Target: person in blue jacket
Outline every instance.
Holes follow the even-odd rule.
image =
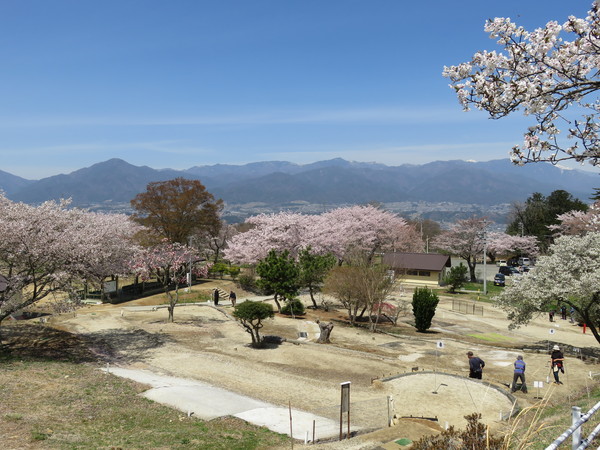
[[[526,363],[524,361],[522,356],[518,355],[516,360],[514,363],[514,373],[511,391],[514,393],[517,389],[517,382],[520,381],[521,385],[520,389],[523,393],[527,393],[527,389],[526,385],[525,376]]]

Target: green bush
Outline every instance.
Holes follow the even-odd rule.
[[[257,290],[255,279],[252,275],[244,274],[243,274],[238,278],[237,282],[238,286],[242,289],[249,292],[256,292]]]
[[[415,319],[415,326],[418,332],[424,332],[430,328],[432,320],[435,314],[436,308],[439,302],[438,295],[426,287],[424,288],[416,288],[413,295],[412,306]]]
[[[462,264],[462,261],[459,266],[451,267],[450,271],[444,278],[444,282],[449,288],[449,293],[455,293],[459,289],[463,287],[467,281],[467,267]]]
[[[235,280],[240,273],[240,269],[241,270],[239,266],[230,266],[227,271],[232,278],[233,279]]]
[[[287,315],[305,315],[305,308],[303,303],[298,299],[293,299],[285,303],[281,310],[281,313]]]
[[[208,272],[210,277],[219,277],[222,279],[223,275],[228,272],[228,266],[221,262],[219,262],[214,264],[209,268],[209,272]]]

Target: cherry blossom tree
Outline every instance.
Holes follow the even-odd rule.
[[[523,145],[512,147],[511,160],[518,164],[540,161],[549,161],[555,164],[563,160],[571,159],[596,165],[600,164],[600,149],[599,126],[596,119],[600,105],[597,94],[600,83],[600,19],[598,2],[594,2],[586,18],[569,17],[562,25],[555,21],[548,22],[545,27],[530,32],[512,22],[509,18],[496,18],[485,23],[485,31],[503,47],[503,51],[482,51],[475,53],[471,61],[454,66],[444,68],[443,75],[451,80],[451,85],[464,109],[468,111],[471,106],[487,112],[494,120],[520,110],[527,116],[534,117],[535,123],[525,132]],[[568,128],[567,140],[558,138],[563,124]]]
[[[560,222],[558,225],[554,225],[548,226],[552,231],[560,235],[582,235],[589,232],[600,232],[600,202],[597,202],[590,207],[588,211],[573,211],[562,214],[557,217]]]
[[[284,212],[270,215],[261,215],[249,218],[246,222],[253,226],[250,230],[236,235],[228,242],[228,247],[225,251],[225,257],[235,262],[246,263],[253,263],[265,258],[269,250],[288,251],[292,257],[297,258],[300,250],[309,246],[317,254],[332,254],[341,262],[348,251],[356,249],[366,252],[372,256],[375,252],[388,250],[405,251],[422,251],[423,244],[416,230],[400,217],[394,214],[369,205],[339,208],[319,215],[308,215]]]
[[[533,257],[537,256],[539,253],[539,249],[537,244],[537,240],[535,236],[515,236],[500,232],[490,232],[487,237],[486,255],[494,262],[497,256],[514,256],[525,255]]]
[[[120,272],[123,268],[124,251],[129,248],[129,239],[136,230],[125,216],[96,214],[77,209],[68,209],[69,201],[47,202],[37,206],[11,202],[4,195],[0,195],[0,272],[4,280],[0,294],[0,322],[8,316],[56,293],[72,292],[85,281],[100,280],[106,276]]]
[[[85,212],[80,211],[81,220],[76,221],[72,226],[77,227],[77,232],[72,235],[71,240],[79,239],[78,245],[80,250],[74,257],[73,263],[78,263],[81,278],[87,284],[91,284],[101,290],[104,297],[103,282],[108,278],[116,275],[128,273],[129,263],[132,254],[136,252],[138,248],[134,241],[134,237],[141,227],[130,220],[128,216],[121,214],[112,214]]]
[[[600,232],[590,232],[582,236],[562,236],[556,239],[555,243],[550,247],[548,255],[539,257],[535,267],[520,278],[518,282],[506,287],[499,296],[495,297],[496,304],[507,312],[512,328],[528,323],[536,314],[556,308],[561,303],[572,307],[590,329],[596,339],[600,344]]]
[[[251,226],[249,230],[235,235],[228,240],[224,255],[229,260],[240,263],[253,264],[265,258],[270,250],[283,251],[288,251],[292,257],[296,258],[300,249],[306,245],[307,226],[311,220],[317,220],[318,216],[311,216],[295,213],[282,212],[277,214],[262,214],[248,218],[245,223]]]
[[[165,239],[158,245],[140,250],[130,262],[130,270],[145,280],[156,278],[163,287],[169,301],[168,310],[168,322],[174,322],[174,309],[179,300],[179,287],[185,283],[192,263],[191,271],[198,276],[207,277],[209,265],[197,265],[199,256],[196,250],[178,243],[173,243]]]
[[[477,282],[475,272],[477,257],[483,257],[484,241],[485,231],[487,227],[487,223],[485,218],[479,218],[474,217],[457,221],[448,231],[442,233],[435,238],[431,244],[433,247],[457,256],[466,260],[469,272],[471,282]]]

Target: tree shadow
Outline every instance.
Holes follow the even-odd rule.
[[[76,362],[121,362],[130,363],[143,360],[148,351],[166,344],[169,340],[165,335],[148,333],[142,330],[123,330],[117,329],[85,334],[76,334],[40,324],[15,325],[1,326],[0,331],[2,342],[0,349],[0,356],[11,358]]]
[[[107,362],[115,362],[130,363],[143,361],[149,351],[162,346],[171,341],[169,337],[163,334],[157,333],[150,333],[146,331],[138,329],[132,330],[112,329],[91,333],[84,334],[80,336],[88,345],[91,351],[101,360]]]
[[[18,325],[8,325],[0,327],[0,335],[2,339],[2,345],[0,349],[0,355],[8,357],[16,357],[22,359],[44,360],[78,362],[98,362],[98,356],[90,349],[86,340],[75,334],[38,324],[20,324]]]

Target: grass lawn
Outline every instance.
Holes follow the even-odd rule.
[[[98,363],[80,358],[80,350],[63,353],[77,356],[78,360],[71,360],[67,357],[52,358],[42,352],[57,343],[54,335],[50,340],[44,339],[42,326],[39,330],[32,330],[30,337],[36,341],[41,353],[33,356],[31,351],[0,353],[0,434],[3,448],[17,449],[38,448],[76,449],[116,448],[139,449],[143,448],[162,449],[235,449],[278,448],[289,445],[289,438],[232,417],[203,421],[139,396],[146,389],[143,385],[99,371]],[[9,327],[2,327],[3,333]]]
[[[581,413],[585,415],[600,399],[600,388],[596,384],[588,391],[581,392],[569,401],[565,397],[565,401],[553,406],[543,405],[543,401],[536,405],[521,412],[513,424],[511,440],[512,448],[526,448],[534,450],[541,450],[545,448],[571,426],[571,406],[581,406]],[[587,437],[598,423],[598,412],[583,426],[582,437]],[[588,448],[596,448],[600,443],[597,437]],[[571,448],[571,437],[560,447]],[[530,387],[530,393],[534,390]],[[524,446],[518,447],[519,443]]]

